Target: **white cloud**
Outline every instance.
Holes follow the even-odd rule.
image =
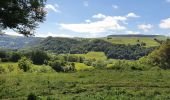
[[[106,17],[106,16],[100,13],[92,16],[93,18],[102,19]]]
[[[89,5],[88,1],[84,1],[83,4],[85,7],[88,7]]]
[[[125,16],[107,16],[103,14],[99,13],[100,14],[93,15],[92,18],[94,18],[98,21],[85,20],[86,23],[71,24],[67,24],[61,23],[60,25],[62,29],[70,30],[71,31],[81,33],[89,33],[94,34],[95,32],[95,34],[107,32],[112,31],[119,31],[124,30],[127,28],[123,25],[127,24],[126,21],[130,17],[137,17],[137,15],[135,14],[129,14]]]
[[[73,36],[66,34],[55,34],[51,32],[49,32],[45,34],[35,34],[36,37],[46,37],[50,36],[55,37],[73,37]]]
[[[116,5],[112,5],[112,8],[116,9],[120,8]]]
[[[19,36],[24,36],[21,34],[17,33],[13,31],[5,31],[4,33],[8,35]]]
[[[126,15],[128,16],[125,16],[131,18],[129,17],[133,18],[137,18],[140,17],[140,16],[132,12],[128,14]]]
[[[153,29],[153,25],[149,24],[140,24],[142,25],[138,25],[138,28],[146,32],[150,30],[152,27]]]
[[[169,18],[162,20],[160,24],[159,25],[160,28],[165,29],[170,29],[170,18]]]
[[[60,24],[63,29],[66,29],[74,32],[83,33],[100,33],[109,31],[113,31],[122,30],[126,29],[126,27],[122,25],[121,26],[119,22],[121,22],[128,19],[125,18],[127,17],[117,16],[108,16],[101,14],[96,14],[98,15],[94,15],[93,18],[98,18],[96,19],[101,18],[98,21],[86,23],[74,24]]]
[[[103,14],[99,13],[100,14],[93,15],[92,18],[100,19],[104,19],[110,17],[111,17],[115,20],[123,21],[127,20],[126,16],[107,16]]]
[[[58,13],[62,12],[59,10],[59,5],[57,4],[51,5],[53,4],[47,4],[45,7],[45,8],[47,11],[51,10],[57,13]]]
[[[90,23],[92,21],[88,19],[84,21],[87,23]]]
[[[128,34],[140,34],[140,32],[128,31],[125,32]]]

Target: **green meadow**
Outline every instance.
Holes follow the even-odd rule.
[[[128,44],[126,45],[130,44],[133,45],[139,43],[137,42],[141,42],[146,43],[146,47],[152,47],[157,46],[160,44],[153,39],[155,38],[143,37],[113,37],[109,39],[108,38],[104,38],[104,40],[110,42],[110,43],[119,44]],[[161,37],[157,37],[157,39],[166,39],[162,37]]]
[[[148,100],[166,100],[170,98],[170,85],[169,87],[170,82],[169,80],[170,76],[170,72],[165,70],[145,71],[127,71],[103,70],[92,70],[90,71],[80,71],[73,73],[34,73],[6,74],[0,75],[0,98],[3,99],[18,100],[22,100],[20,99],[26,100],[29,94],[33,94],[37,96],[37,98],[44,100],[48,99],[49,100],[86,100],[115,100],[113,99],[121,100],[123,99],[130,100],[128,99],[135,100],[137,99],[142,100],[150,99]]]

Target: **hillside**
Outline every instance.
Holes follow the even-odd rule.
[[[129,44],[133,45],[139,43],[145,43],[146,45],[146,47],[150,47],[157,46],[160,44],[156,41],[154,40],[156,39],[161,40],[165,40],[166,38],[165,36],[159,35],[144,35],[141,34],[137,35],[114,35],[106,36],[108,37],[103,39],[105,40],[112,43],[119,44]]]
[[[46,45],[45,43],[46,43],[50,42],[50,44],[53,44],[49,41],[46,41],[52,39],[53,43],[55,40],[55,39],[57,40],[55,44],[57,44],[53,47],[57,47],[61,49],[65,46],[70,47],[70,42],[75,45],[83,42],[87,42],[92,40],[101,39],[108,42],[115,44],[124,44],[129,45],[127,44],[134,45],[140,43],[145,43],[146,45],[146,47],[150,47],[157,46],[160,44],[153,39],[165,40],[163,39],[167,38],[165,36],[153,35],[111,35],[106,37],[100,38],[92,38],[94,39],[86,38],[58,38],[60,37],[52,38],[48,37],[44,39],[45,38],[33,37],[24,37],[16,36],[4,35],[0,35],[0,48],[16,49],[20,49],[31,46],[39,45],[43,44]],[[59,45],[61,44],[64,44],[64,46]],[[52,48],[50,48],[50,49],[54,49]],[[65,43],[62,43],[63,42]]]
[[[27,46],[31,46],[36,44],[40,42],[42,39],[43,38],[33,37],[26,37],[16,36],[4,35],[0,35],[0,48],[15,49],[19,49],[23,48]]]
[[[141,44],[140,43],[132,45],[119,44],[111,43],[102,39],[80,39],[66,38],[48,37],[38,45],[35,47],[38,49],[55,53],[60,54],[70,53],[73,54],[82,54],[90,52],[90,51],[103,52],[107,55],[108,58],[119,59],[129,59],[127,60],[134,59],[138,59],[141,57],[146,55],[154,49],[154,47],[149,47],[147,48]]]

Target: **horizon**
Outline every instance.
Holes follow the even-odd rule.
[[[46,12],[47,10],[46,20],[43,24],[42,22],[35,31],[35,37],[46,37],[50,36],[55,37],[75,37],[90,38],[105,37],[109,35],[135,34],[154,35],[159,35],[170,36],[170,12],[166,12],[167,9],[170,9],[170,0],[156,0],[158,1],[152,0],[134,1],[130,0],[126,1],[120,0],[104,0],[100,1],[96,0],[90,1],[92,0],[72,0],[74,1],[68,3],[68,1],[64,0],[57,0],[59,1],[51,0],[47,0],[47,1],[45,8]],[[21,35],[9,29],[4,31],[6,33],[4,34],[21,36]]]

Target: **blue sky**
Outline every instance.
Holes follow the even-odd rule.
[[[35,36],[44,37],[50,36],[69,37],[101,37],[113,34],[151,34],[170,35],[170,11],[168,11],[170,8],[170,0],[47,0],[47,4],[45,8],[47,12],[46,20],[45,22],[40,24],[36,30]],[[9,31],[8,29],[7,34],[9,34],[13,33],[10,29]]]

